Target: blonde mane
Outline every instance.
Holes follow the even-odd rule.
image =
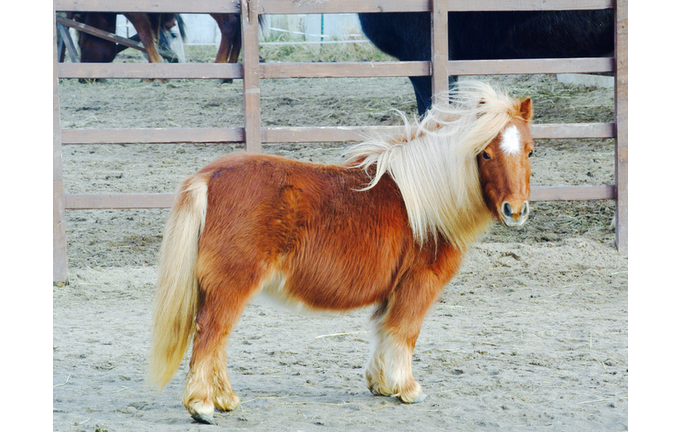
[[[401,191],[415,240],[421,245],[430,238],[436,240],[438,233],[463,251],[488,225],[492,217],[485,204],[480,186],[476,157],[504,128],[514,117],[519,116],[519,102],[483,83],[467,82],[459,84],[459,91],[449,94],[449,103],[435,104],[420,121],[409,121],[403,113],[398,112],[405,124],[402,133],[388,137],[376,137],[351,147],[346,153],[349,166],[367,169],[375,164],[376,174],[365,189],[374,187],[385,173],[389,173]]]

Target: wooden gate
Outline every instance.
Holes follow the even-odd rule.
[[[260,79],[422,76],[432,76],[433,94],[448,90],[449,75],[537,74],[559,73],[615,72],[615,123],[577,124],[542,124],[531,127],[534,138],[615,138],[615,185],[533,187],[530,199],[535,201],[616,199],[616,243],[620,251],[627,252],[628,226],[628,143],[627,139],[628,113],[627,0],[499,0],[486,2],[477,0],[245,0],[204,0],[197,2],[182,0],[112,0],[105,2],[94,0],[54,0],[54,11],[214,13],[241,13],[243,50],[241,64],[137,64],[57,63],[56,42],[54,50],[54,147],[53,192],[54,207],[53,258],[53,278],[56,283],[65,283],[68,277],[64,212],[71,209],[166,208],[172,206],[173,194],[63,194],[61,145],[84,144],[162,143],[245,143],[246,150],[260,152],[262,143],[339,142],[360,140],[370,130],[386,131],[393,127],[261,127],[260,104]],[[58,78],[158,78],[211,79],[230,78],[243,79],[245,117],[243,127],[225,128],[117,129],[61,129],[59,124]],[[306,14],[359,13],[431,12],[432,61],[332,63],[259,63],[258,14]],[[448,11],[539,10],[591,10],[616,8],[615,58],[599,58],[453,61],[448,60]]]

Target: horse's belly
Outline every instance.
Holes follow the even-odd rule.
[[[272,271],[263,281],[261,287],[261,292],[270,299],[281,305],[299,312],[306,311],[345,311],[371,305],[383,300],[387,296],[391,286],[390,272],[376,268],[372,271],[366,266],[358,265],[356,269],[349,270],[346,263],[319,263],[308,266],[281,268]]]

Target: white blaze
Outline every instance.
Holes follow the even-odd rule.
[[[502,150],[508,154],[516,154],[520,152],[520,134],[516,126],[510,126],[503,132],[502,136],[502,140],[500,146]]]

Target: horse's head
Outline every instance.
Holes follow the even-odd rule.
[[[477,156],[481,187],[487,207],[504,226],[511,228],[517,228],[523,225],[529,215],[529,198],[530,188],[529,184],[531,168],[530,158],[533,154],[534,144],[530,134],[529,125],[533,113],[531,99],[528,97],[519,102],[517,114],[495,138]]]

